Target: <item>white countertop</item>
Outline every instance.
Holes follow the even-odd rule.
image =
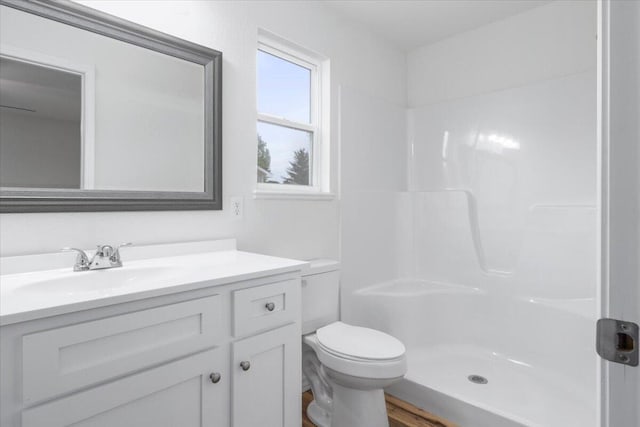
[[[260,277],[306,270],[307,262],[226,249],[208,252],[185,254],[147,259],[127,260],[123,250],[123,268],[78,272],[72,272],[72,265],[62,269],[53,269],[0,275],[0,325],[4,325],[104,306],[197,289],[228,284]],[[73,286],[67,287],[70,282]]]

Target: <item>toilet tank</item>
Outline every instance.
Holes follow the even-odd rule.
[[[338,261],[325,259],[310,260],[310,268],[303,274],[302,281],[302,334],[312,333],[319,328],[339,320],[339,269],[340,265]]]

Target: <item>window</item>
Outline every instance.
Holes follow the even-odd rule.
[[[327,162],[323,162],[323,155],[326,150],[323,146],[321,120],[321,77],[322,61],[300,48],[293,47],[288,43],[260,37],[257,53],[257,174],[258,189],[257,193],[317,193],[326,192],[327,173],[323,173]]]

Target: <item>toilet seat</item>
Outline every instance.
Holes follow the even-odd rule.
[[[339,357],[343,357],[347,359],[362,361],[379,361],[397,359],[403,356],[406,350],[402,342],[392,336],[378,330],[350,325],[339,321],[318,329],[316,332],[319,344],[327,351]]]
[[[328,368],[337,372],[356,377],[375,379],[392,379],[404,376],[407,368],[404,344],[396,339],[379,331],[353,326],[339,322],[335,322],[318,330],[314,333],[304,337],[304,341],[314,349],[320,362]],[[382,347],[391,343],[386,349]]]

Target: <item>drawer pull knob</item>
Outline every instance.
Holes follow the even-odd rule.
[[[212,383],[217,384],[221,379],[221,374],[217,372],[213,372],[215,373],[211,373],[209,377]]]
[[[275,303],[271,302],[269,302],[265,304],[266,309],[269,311],[273,311],[275,308]]]
[[[249,370],[251,366],[249,361],[241,361],[240,363],[240,367],[244,370],[242,371],[247,371]]]

